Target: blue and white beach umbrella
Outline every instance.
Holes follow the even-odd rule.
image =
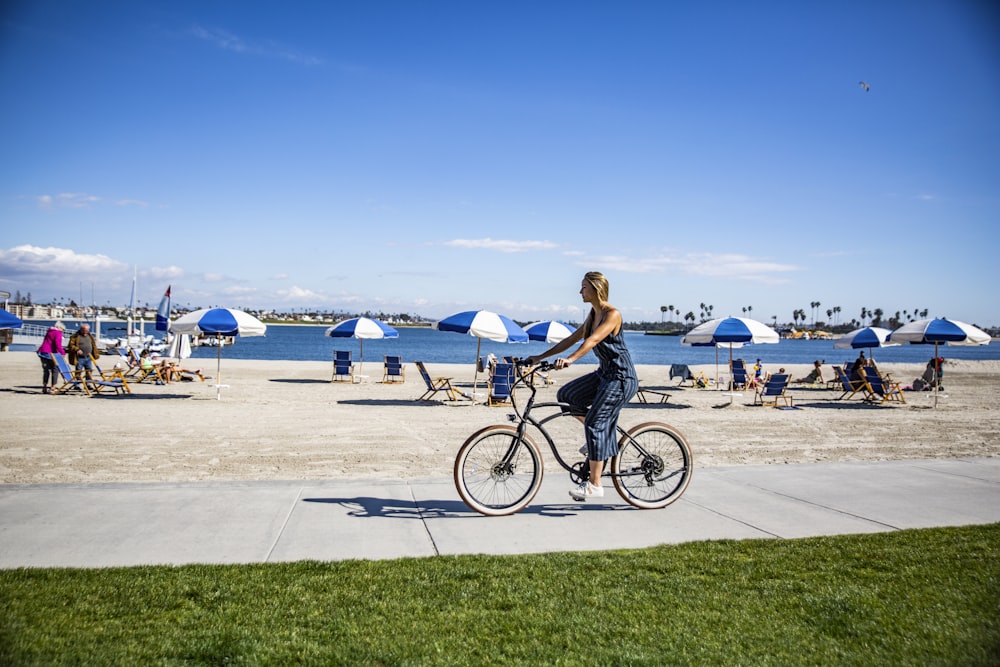
[[[886,347],[899,345],[899,343],[889,341],[889,337],[892,332],[887,329],[879,327],[862,327],[854,330],[836,340],[834,344],[834,349],[856,349],[869,348],[869,358],[872,358],[871,349],[878,347]]]
[[[560,342],[570,336],[575,330],[560,322],[556,321],[541,321],[530,324],[524,329],[531,341],[538,341],[552,344]]]
[[[761,322],[746,318],[729,317],[711,320],[696,327],[686,334],[682,339],[682,345],[698,346],[703,345],[727,345],[729,349],[730,368],[732,365],[732,350],[734,346],[751,343],[776,344],[780,341],[780,336],[776,331]]]
[[[477,311],[466,311],[457,313],[435,323],[434,328],[440,331],[452,332],[471,335],[477,337],[477,347],[476,360],[480,357],[481,340],[485,338],[496,342],[519,343],[527,343],[529,339],[528,334],[518,325],[506,316],[484,310]],[[478,379],[478,364],[475,369],[473,386],[475,391]]]
[[[465,311],[450,316],[435,323],[434,327],[438,330],[471,335],[481,339],[485,338],[496,342],[515,342],[526,343],[529,339],[528,334],[518,325],[506,316],[484,310],[477,311]]]
[[[170,331],[174,334],[188,334],[194,336],[210,335],[218,337],[217,356],[217,373],[216,378],[217,400],[221,399],[221,388],[229,385],[221,385],[221,354],[223,337],[242,337],[265,336],[267,326],[255,317],[241,310],[225,308],[213,308],[194,311],[179,318],[170,325]]]
[[[934,359],[938,358],[938,344],[953,345],[986,345],[990,343],[991,336],[977,327],[966,323],[945,318],[935,318],[915,321],[902,326],[891,333],[888,340],[897,343],[926,344],[935,344]],[[935,383],[935,407],[937,404],[939,383]]]
[[[398,338],[398,331],[392,327],[376,319],[361,317],[343,321],[325,330],[325,336],[337,338],[358,338],[360,343],[359,366],[359,374],[363,374],[363,339],[375,339]]]
[[[23,321],[7,311],[0,308],[0,329],[20,329],[23,325]]]
[[[696,327],[685,335],[681,342],[692,345],[702,343],[764,343],[775,344],[779,342],[780,336],[776,331],[761,322],[746,318],[730,317],[711,320]]]
[[[927,344],[933,343],[936,347],[939,343],[950,345],[986,345],[990,343],[991,336],[977,327],[966,323],[945,318],[935,318],[916,321],[906,324],[892,332],[889,337],[889,342],[900,343]]]

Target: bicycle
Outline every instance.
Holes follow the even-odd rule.
[[[542,435],[560,466],[567,471],[575,485],[589,478],[589,467],[586,460],[570,463],[561,455],[546,425],[559,418],[584,416],[569,410],[568,404],[556,402],[536,402],[535,374],[556,368],[546,361],[525,372],[523,362],[515,360],[516,378],[510,397],[514,413],[507,416],[513,425],[501,424],[490,425],[472,434],[459,449],[454,466],[454,480],[460,497],[472,509],[489,517],[517,513],[531,502],[540,488],[543,475],[542,452],[528,430],[529,426]],[[646,422],[626,430],[619,426],[619,452],[605,468],[604,477],[610,477],[616,490],[626,502],[640,509],[658,509],[673,503],[682,495],[690,482],[693,470],[692,452],[684,436],[674,428],[664,423]],[[523,409],[519,412],[513,388],[526,387],[531,393]],[[535,418],[533,410],[556,409],[553,413]]]

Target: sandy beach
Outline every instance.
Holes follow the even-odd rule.
[[[509,409],[458,402],[414,400],[426,390],[414,364],[406,364],[406,383],[382,384],[381,363],[367,362],[363,368],[368,380],[355,384],[332,382],[330,362],[222,360],[222,400],[216,400],[215,380],[158,385],[146,383],[133,385],[131,396],[44,395],[40,392],[41,368],[34,352],[0,352],[0,388],[4,434],[0,452],[0,484],[346,479],[351,478],[401,479],[450,477],[456,451],[469,435],[488,425],[505,422]],[[935,409],[928,392],[906,392],[906,405],[868,406],[856,399],[838,402],[839,391],[794,385],[790,389],[797,411],[753,406],[753,391],[734,396],[714,390],[677,388],[677,380],[668,381],[668,366],[639,366],[642,387],[664,389],[670,396],[667,404],[632,402],[621,417],[625,427],[652,420],[669,423],[686,435],[699,467],[740,464],[788,464],[816,462],[1000,456],[1000,361],[957,361],[946,364],[944,390]],[[460,389],[471,391],[474,370],[471,364],[430,364],[430,374],[449,376]],[[883,364],[880,369],[907,385],[924,370],[916,364]],[[555,400],[556,386],[595,367],[580,364],[553,375],[558,384],[538,390],[544,400]],[[556,431],[568,450],[582,444],[582,431],[568,424]],[[793,377],[805,376],[809,366],[789,365]],[[715,365],[691,367],[712,376]],[[210,376],[215,376],[215,361],[203,369]],[[549,466],[549,474],[564,474]],[[482,374],[478,391],[485,391]]]

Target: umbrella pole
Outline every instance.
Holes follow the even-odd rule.
[[[734,379],[732,376],[732,370],[730,373],[730,384],[731,382],[730,391],[730,399],[729,404],[732,405],[733,401],[733,396],[735,392],[734,385]],[[729,342],[729,361],[730,369],[732,369],[732,342]]]
[[[217,373],[216,378],[217,400],[221,400],[221,351],[223,344],[223,338],[219,335],[217,350]]]
[[[716,374],[715,379],[717,391],[721,390],[721,379],[719,373],[719,361],[718,348],[717,344],[713,345],[715,349],[715,356]]]
[[[478,376],[478,365],[480,357],[481,343],[481,338],[477,337],[477,352],[474,367],[474,382],[473,391],[471,399],[474,404],[476,401],[477,388]]]
[[[359,372],[358,374],[359,378],[363,378],[363,338],[359,338],[360,349],[359,356],[360,359],[359,364]]]
[[[938,361],[938,342],[935,340],[934,368],[935,372],[934,377],[935,386],[934,407],[936,408],[938,404],[938,396],[940,380],[940,364]]]

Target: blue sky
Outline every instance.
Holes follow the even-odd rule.
[[[1000,11],[990,2],[281,2],[62,2],[9,0],[0,5],[0,288],[42,301],[57,297],[126,305],[137,269],[140,300],[155,305],[169,283],[176,303],[194,306],[406,312],[434,318],[485,307],[521,320],[582,318],[579,279],[586,270],[601,270],[611,279],[611,300],[629,320],[661,320],[661,305],[687,312],[711,303],[715,316],[740,315],[747,305],[756,319],[791,321],[793,309],[842,307],[841,320],[859,317],[861,307],[929,312],[986,326],[999,324],[997,223],[1000,217]]]

